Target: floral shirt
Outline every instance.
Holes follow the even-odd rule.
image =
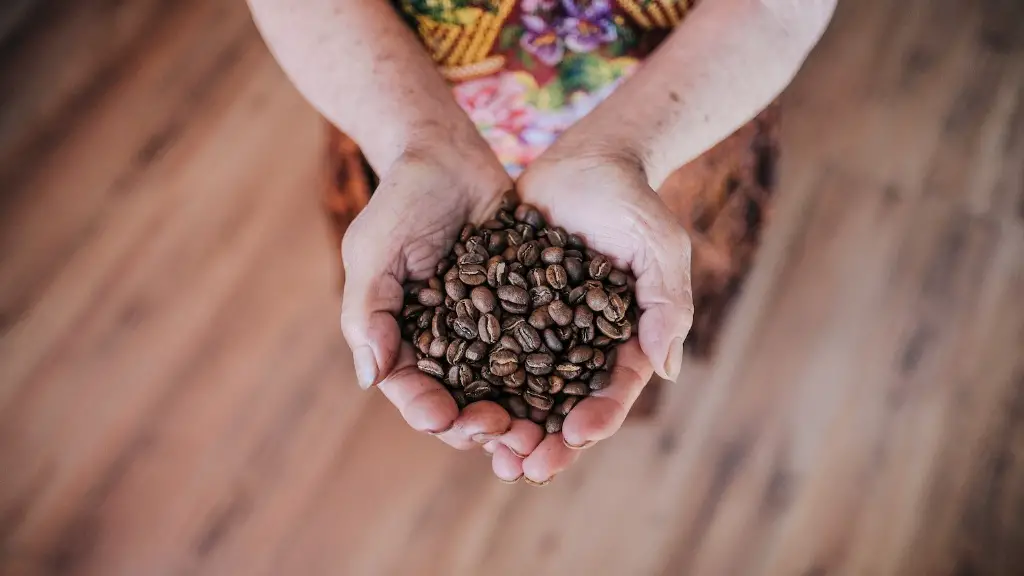
[[[695,0],[393,0],[397,8],[413,27],[445,77],[451,82],[457,102],[469,115],[512,176],[516,176],[564,131],[610,94],[687,14]]]

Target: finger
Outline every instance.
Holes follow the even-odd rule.
[[[582,448],[609,437],[619,429],[653,372],[649,359],[642,351],[635,336],[617,348],[615,365],[610,370],[610,383],[608,387],[593,392],[574,406],[563,422],[562,434],[567,445],[572,448]]]
[[[458,408],[450,393],[435,379],[420,371],[416,366],[416,356],[411,345],[403,342],[394,368],[386,378],[377,386],[384,395],[398,410],[407,423],[415,430],[436,434],[452,429],[459,414]]]
[[[378,383],[394,369],[400,342],[400,330],[394,315],[401,310],[404,295],[401,286],[394,277],[377,270],[375,265],[367,263],[365,255],[345,258],[345,284],[342,301],[341,325],[343,333],[352,351],[357,377],[361,388],[366,389]],[[351,240],[347,240],[350,245],[355,243]]]
[[[508,483],[514,483],[523,477],[523,460],[511,452],[508,447],[498,443],[492,458],[492,469],[495,475],[502,481]]]
[[[470,404],[463,409],[454,422],[451,428],[438,436],[441,440],[458,449],[468,449],[480,446],[498,438],[511,429],[511,419],[507,412],[499,405],[490,401],[482,401]]]
[[[690,274],[690,244],[684,232],[663,234],[663,245],[649,252],[652,256],[639,267],[636,288],[637,302],[642,311],[638,328],[640,346],[659,375],[667,380],[675,381],[681,368],[683,343],[692,325],[694,310]]]
[[[496,449],[501,445],[497,440],[492,440],[483,445],[483,450],[487,453],[493,455]]]
[[[528,483],[535,485],[543,485],[547,483],[556,475],[567,468],[579,458],[581,451],[568,448],[564,443],[561,434],[548,434],[538,446],[522,463],[525,478]]]
[[[545,434],[543,428],[539,425],[529,420],[521,419],[514,419],[508,432],[500,437],[497,441],[508,448],[515,454],[521,458],[528,456],[541,442]]]

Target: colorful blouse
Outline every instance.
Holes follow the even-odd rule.
[[[687,14],[695,0],[393,0],[399,10],[415,30],[444,75],[452,84],[456,100],[472,119],[511,175],[516,176],[564,131],[610,94]]]

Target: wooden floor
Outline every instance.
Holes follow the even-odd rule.
[[[498,484],[483,453],[460,453],[408,430],[378,394],[359,392],[338,326],[336,257],[317,205],[324,131],[272,61],[238,0],[139,0],[132,2],[73,2],[5,49],[0,86],[0,575],[394,575],[1024,575],[1024,3],[1017,0],[865,0],[841,2],[837,20],[784,101],[782,194],[761,255],[712,366],[687,366],[655,422],[635,425],[587,452],[578,466],[545,488]]]

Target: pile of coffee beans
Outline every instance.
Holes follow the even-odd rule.
[[[468,224],[461,232],[451,254],[438,263],[435,278],[405,285],[406,303],[399,319],[404,336],[418,351],[418,368],[443,382],[461,409],[473,401],[495,400],[515,418],[527,418],[545,426],[548,433],[559,433],[564,418],[582,398],[609,385],[616,345],[631,338],[636,314],[628,275],[612,266],[605,256],[587,249],[581,237],[546,223],[537,208],[520,202],[512,191],[503,195],[498,213],[478,228]]]

